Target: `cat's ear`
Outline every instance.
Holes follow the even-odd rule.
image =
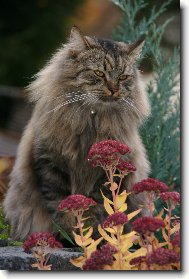
[[[132,43],[127,46],[127,55],[128,55],[134,59],[140,58],[139,57],[140,55],[145,42],[145,36],[141,36],[138,40]]]
[[[84,49],[90,49],[91,47],[91,43],[89,38],[85,36],[84,35],[80,29],[76,26],[73,26],[71,30],[70,37],[70,42],[74,44],[79,48]]]

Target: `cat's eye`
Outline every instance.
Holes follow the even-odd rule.
[[[129,78],[130,76],[131,75],[123,74],[119,76],[119,80],[125,80]]]
[[[96,70],[94,72],[97,76],[102,77],[106,76],[105,75],[102,71]]]

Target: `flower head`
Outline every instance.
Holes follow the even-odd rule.
[[[121,225],[125,224],[128,220],[128,219],[127,215],[121,212],[117,212],[113,214],[107,217],[108,218],[104,221],[103,226],[104,228],[111,227],[119,225]]]
[[[113,261],[113,253],[114,255],[117,251],[117,249],[113,246],[109,244],[106,244],[102,246],[101,245],[100,250],[97,250],[91,254],[90,258],[87,259],[83,267],[83,270],[102,270],[105,265],[112,265]]]
[[[138,256],[140,257],[133,258],[130,262],[131,265],[138,265],[146,261],[146,257],[144,256]]]
[[[88,154],[88,160],[91,161],[93,167],[99,166],[107,168],[107,167],[116,165],[118,161],[121,156],[131,152],[130,148],[126,145],[119,142],[115,140],[103,140],[105,141],[101,141],[93,145],[92,146],[89,151]]]
[[[176,252],[173,250],[162,248],[158,248],[158,249],[152,252],[149,256],[146,263],[151,264],[166,265],[170,264],[177,263],[180,261],[180,255]]]
[[[119,172],[123,174],[136,171],[136,167],[131,163],[123,160],[121,159],[119,159],[119,161],[117,165],[116,166],[117,170],[119,170]]]
[[[161,193],[161,198],[164,202],[169,201],[171,201],[175,203],[180,203],[180,193],[176,192],[168,192],[164,193]]]
[[[179,231],[174,235],[174,239],[172,241],[172,245],[175,247],[180,247],[180,231]]]
[[[90,206],[92,206],[96,205],[96,202],[92,199],[80,194],[74,194],[69,196],[65,199],[61,201],[58,207],[58,211],[73,210],[88,210]]]
[[[54,248],[62,248],[62,244],[57,241],[56,240],[51,233],[45,232],[37,232],[30,234],[23,244],[23,249],[24,247],[25,252],[29,252],[32,248],[39,246]]]
[[[154,217],[150,217],[146,216],[144,217],[140,217],[135,220],[132,224],[133,228],[133,230],[141,234],[143,234],[147,232],[155,232],[159,229],[165,226],[163,220]]]
[[[144,191],[149,191],[147,192],[153,191],[157,193],[162,192],[167,192],[169,190],[168,186],[164,183],[156,179],[152,178],[147,178],[137,183],[132,186],[132,191],[136,194],[137,194]]]

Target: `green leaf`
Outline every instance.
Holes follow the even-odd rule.
[[[61,226],[59,226],[53,219],[52,222],[57,230],[59,233],[60,231],[61,236],[65,239],[69,241],[71,244],[75,246],[75,244],[67,233],[67,232],[62,229]]]

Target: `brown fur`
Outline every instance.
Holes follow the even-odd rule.
[[[12,226],[13,237],[24,240],[30,232],[37,231],[53,231],[51,217],[53,216],[59,220],[56,210],[58,202],[68,194],[81,193],[100,201],[100,193],[99,189],[105,181],[102,170],[98,168],[93,169],[87,160],[87,152],[92,144],[103,139],[114,139],[126,144],[132,149],[130,160],[137,166],[137,171],[129,176],[125,181],[123,187],[129,187],[134,183],[148,176],[149,170],[149,165],[144,147],[139,134],[139,128],[143,121],[149,114],[150,110],[147,96],[140,79],[140,74],[134,65],[144,42],[140,41],[131,44],[127,44],[83,36],[77,28],[73,27],[71,34],[70,41],[55,54],[50,61],[37,75],[36,79],[29,87],[31,101],[35,103],[35,107],[31,120],[27,126],[19,147],[16,163],[12,172],[10,186],[4,202],[4,208],[6,216]],[[70,216],[65,215],[60,219],[64,229],[70,229],[72,221]],[[131,197],[129,210],[136,207],[138,203],[143,201],[139,198]],[[94,70],[105,71],[106,79],[95,75]],[[130,75],[128,79],[118,82],[119,76],[124,73]],[[84,100],[77,101],[78,96],[82,96],[83,92],[88,96]],[[130,105],[122,100],[128,98]],[[107,101],[105,97],[112,98]],[[71,101],[73,103],[65,103]]]

